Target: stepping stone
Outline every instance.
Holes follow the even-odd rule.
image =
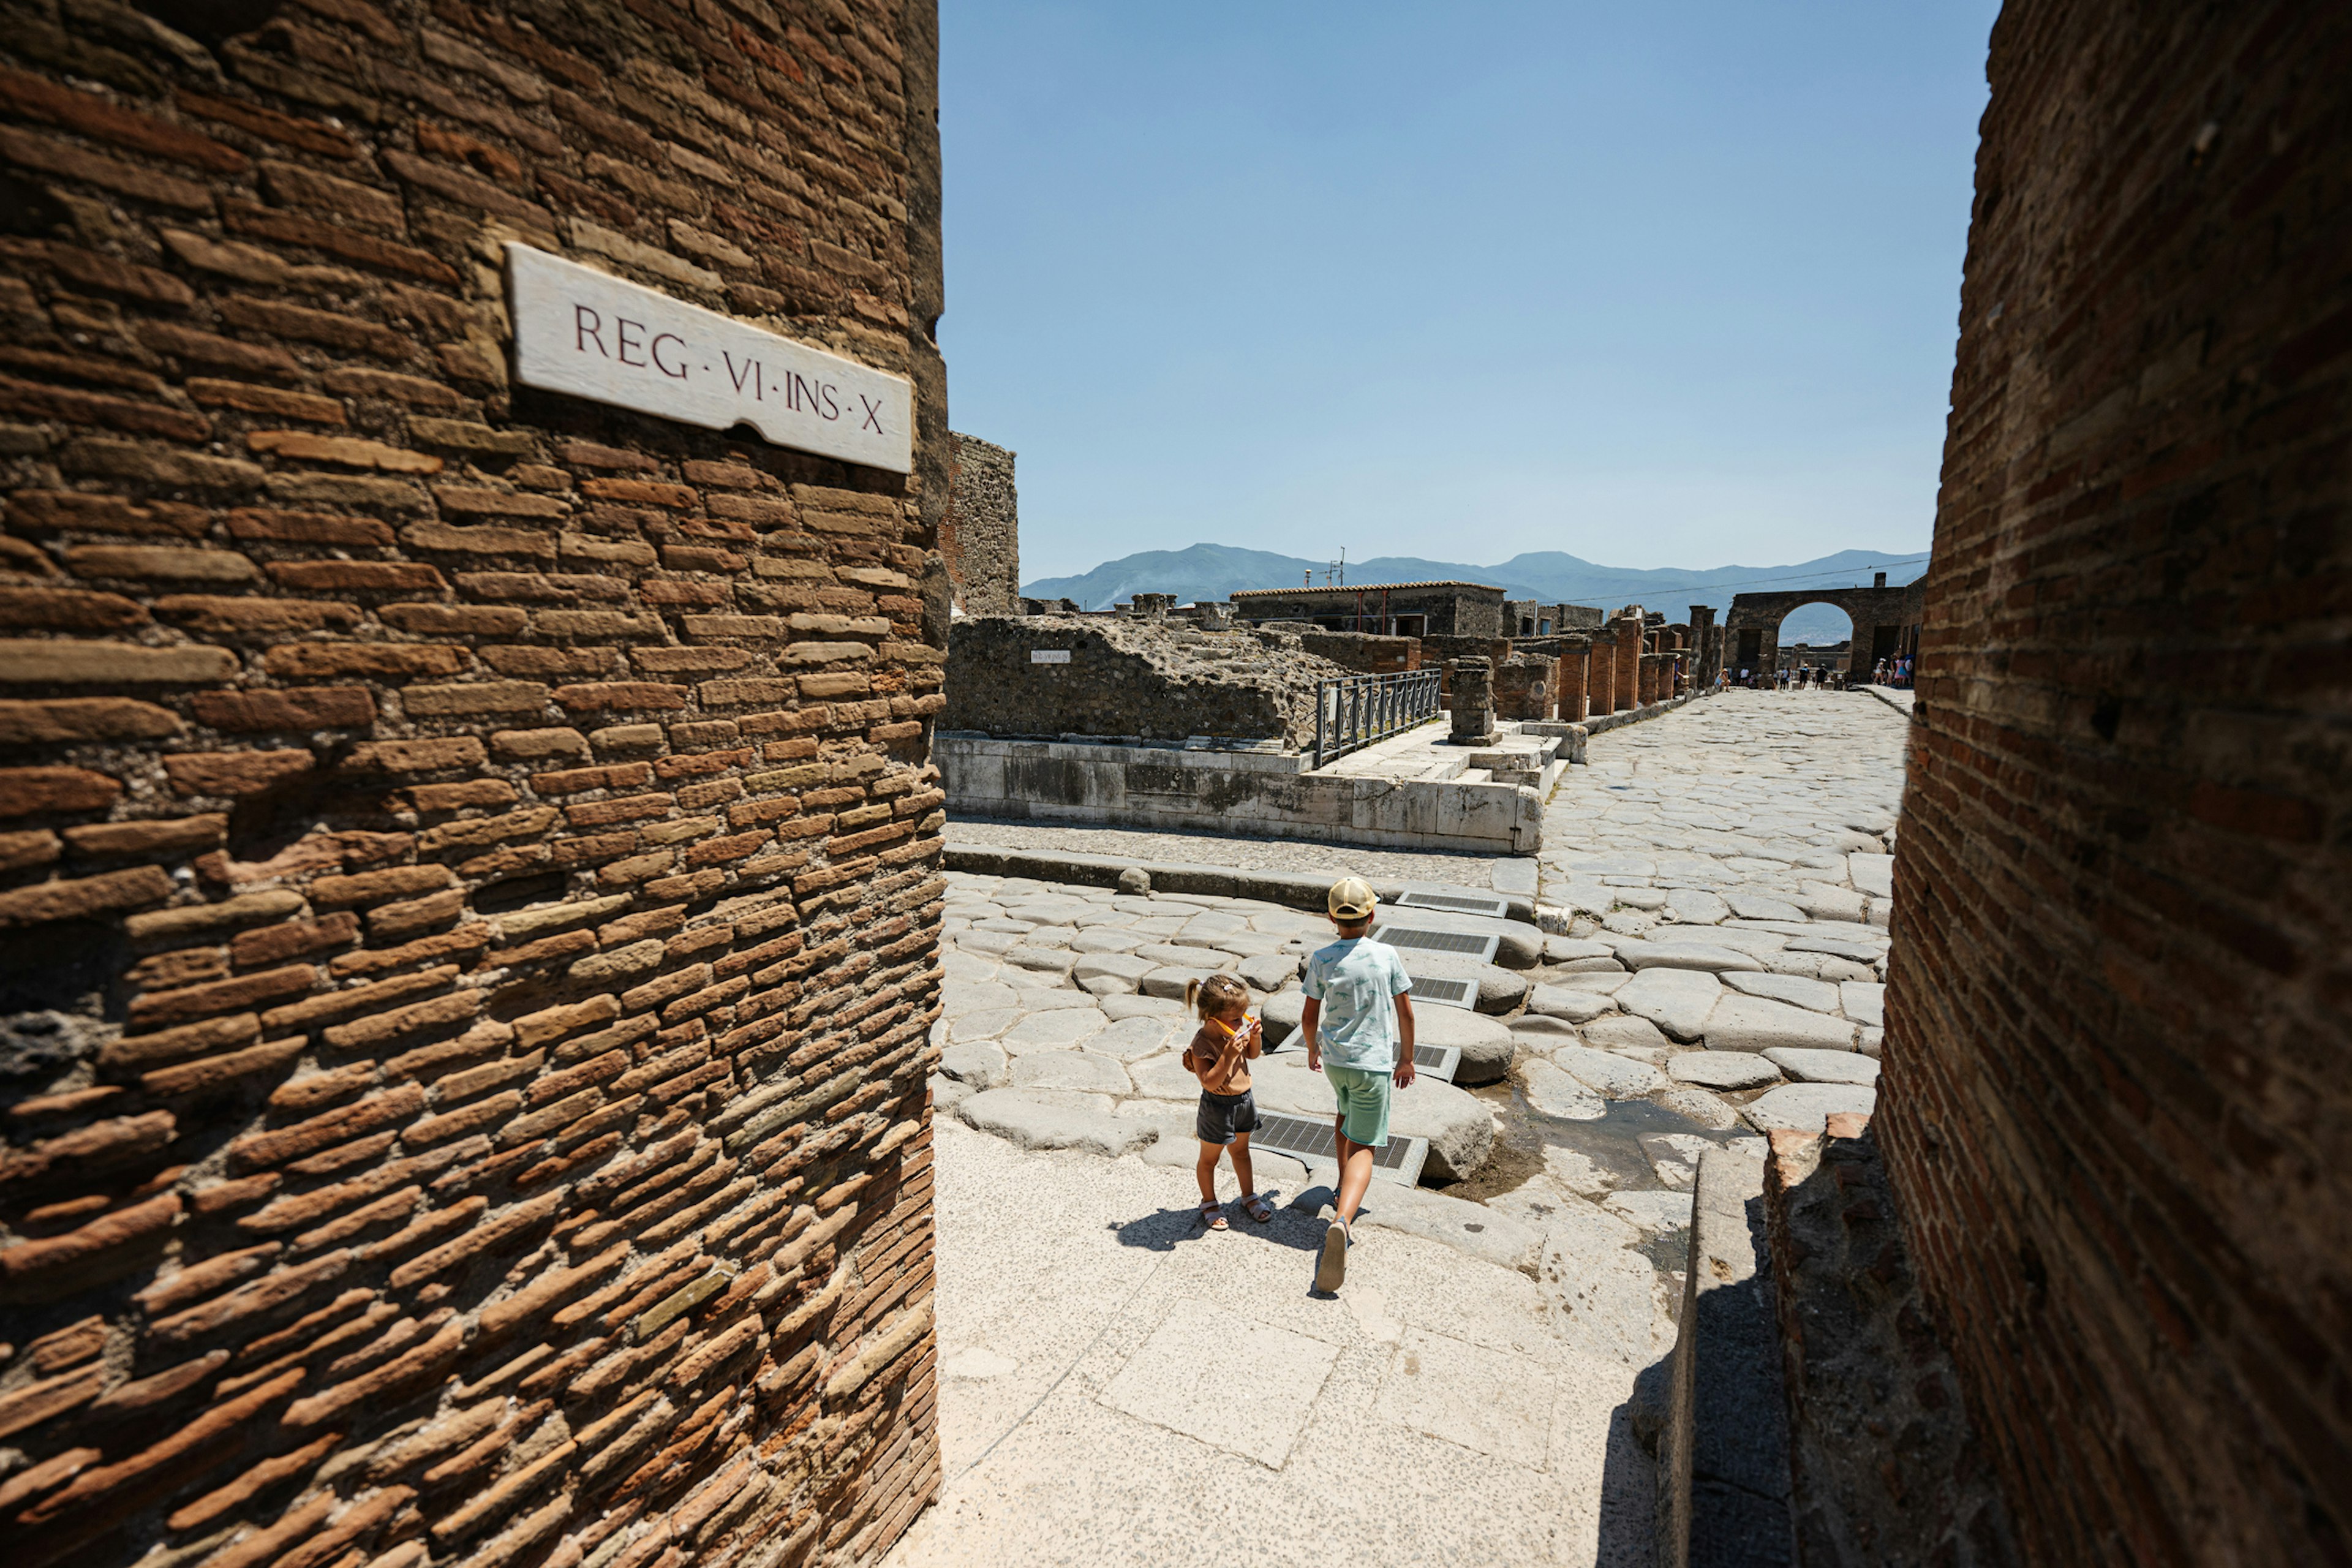
[[[1872,982],[1846,982],[1838,986],[1843,1011],[1856,1023],[1874,1027],[1883,1027],[1885,984]]]
[[[1607,969],[1583,969],[1573,963],[1550,970],[1549,984],[1570,989],[1606,995],[1612,994],[1632,978],[1630,972],[1616,964],[1612,956]]]
[[[1655,1068],[1627,1058],[1588,1047],[1569,1045],[1553,1051],[1550,1060],[1584,1084],[1612,1100],[1638,1099],[1666,1087],[1666,1077]]]
[[[1122,1097],[1133,1091],[1127,1072],[1115,1060],[1083,1050],[1056,1050],[1023,1055],[1012,1063],[1012,1078],[1014,1088],[1080,1090]]]
[[[1604,994],[1578,988],[1546,984],[1535,987],[1528,998],[1527,1012],[1530,1014],[1581,1024],[1617,1009],[1613,998]]]
[[[1069,1048],[1108,1026],[1108,1018],[1096,1008],[1063,1009],[1031,1014],[996,1038],[1009,1054],[1016,1057],[1039,1051]]]
[[[1562,1018],[1543,1015],[1529,1013],[1507,1020],[1508,1027],[1522,1047],[1547,1054],[1564,1044],[1581,1043],[1576,1026]]]
[[[1754,1128],[1767,1134],[1778,1130],[1791,1130],[1817,1134],[1823,1131],[1828,1115],[1852,1112],[1869,1116],[1875,1109],[1875,1090],[1866,1087],[1835,1083],[1796,1083],[1771,1089],[1744,1108],[1742,1114]]]
[[[1543,1116],[1562,1120],[1596,1121],[1607,1114],[1607,1101],[1589,1085],[1546,1058],[1533,1058],[1520,1065],[1519,1077],[1523,1095],[1531,1110]]]
[[[1051,1091],[998,1088],[972,1095],[956,1107],[956,1114],[971,1128],[1001,1137],[1025,1150],[1077,1149],[1112,1158],[1143,1148],[1159,1135],[1149,1122],[1116,1117],[1108,1110],[1109,1100],[1098,1096],[1052,1097]]]
[[[1767,998],[1733,994],[1726,995],[1706,1020],[1704,1035],[1708,1049],[1723,1051],[1760,1051],[1776,1047],[1794,1047],[1851,1052],[1853,1042],[1853,1026],[1850,1022]]]
[[[1191,1034],[1182,1018],[1150,1014],[1118,1020],[1086,1040],[1086,1050],[1123,1061],[1134,1061],[1172,1048],[1180,1048]]]
[[[1453,1082],[1467,1088],[1500,1081],[1510,1070],[1517,1045],[1509,1027],[1495,1017],[1457,1008],[1439,1006],[1416,1007],[1416,1045],[1459,1047],[1461,1056]]]
[[[969,1014],[1014,1006],[1018,995],[1013,987],[992,980],[961,981],[951,977],[942,985],[941,1001],[944,1016],[956,1017]]]
[[[1281,1047],[1301,1026],[1306,999],[1303,991],[1284,991],[1268,997],[1258,1011],[1265,1037],[1268,1047]]]
[[[1708,1017],[1725,993],[1712,973],[1683,968],[1661,967],[1643,970],[1615,993],[1619,1006],[1627,1013],[1649,1019],[1673,1038],[1686,1041],[1699,1039]]]
[[[1011,919],[1000,915],[973,921],[971,930],[1003,931],[1025,935],[1038,928],[1034,922]]]
[[[1465,1090],[1424,1076],[1392,1098],[1391,1133],[1425,1138],[1429,1146],[1424,1173],[1442,1181],[1461,1180],[1475,1173],[1491,1154],[1495,1125],[1491,1109]],[[1326,1120],[1335,1113],[1336,1097],[1323,1074],[1307,1070],[1303,1053],[1286,1052],[1253,1065],[1254,1089],[1261,1108]]]
[[[1730,970],[1759,971],[1763,966],[1753,955],[1727,947],[1709,943],[1663,941],[1657,942],[1626,942],[1619,944],[1617,955],[1622,964],[1637,973],[1661,967],[1713,972]]]
[[[1772,1047],[1762,1054],[1787,1073],[1790,1078],[1805,1082],[1851,1084],[1874,1087],[1880,1073],[1880,1062],[1856,1051],[1782,1047]]]
[[[1461,956],[1425,953],[1410,949],[1400,949],[1400,956],[1408,973],[1416,979],[1461,980],[1474,985],[1475,1011],[1500,1016],[1515,1009],[1530,990],[1530,983],[1524,973]],[[1423,1011],[1457,1010],[1432,1002]]]
[[[1727,1131],[1741,1125],[1740,1113],[1728,1103],[1706,1089],[1689,1085],[1679,1085],[1656,1097],[1654,1103],[1688,1119],[1700,1126],[1718,1131]]]
[[[941,1054],[939,1071],[947,1077],[979,1089],[1001,1087],[1007,1081],[1008,1067],[1005,1053],[996,1046],[978,1042],[949,1046]]]
[[[1044,948],[1024,945],[1009,950],[1003,956],[1006,963],[1034,972],[1060,975],[1069,974],[1079,956],[1066,949]]]
[[[1782,1075],[1773,1061],[1757,1054],[1742,1051],[1701,1050],[1679,1053],[1667,1060],[1666,1076],[1677,1083],[1687,1083],[1712,1089],[1735,1091],[1760,1088],[1780,1082]]]
[[[1736,991],[1774,1000],[1824,1014],[1837,1012],[1840,1003],[1839,987],[1804,976],[1768,973],[1730,973],[1724,976],[1725,984]]]
[[[1557,964],[1589,959],[1614,960],[1613,949],[1601,942],[1586,939],[1553,935],[1546,937],[1544,944],[1546,964]]]

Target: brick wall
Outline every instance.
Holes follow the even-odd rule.
[[[933,16],[923,4],[304,2],[158,10],[253,30],[190,40],[118,7],[15,11],[1,43],[0,451],[8,493],[0,586],[0,1526],[11,1565],[654,1563],[875,1559],[935,1487],[926,1036],[936,1011],[940,795],[928,752],[944,655],[944,577],[931,546],[944,497]],[[919,431],[911,479],[508,385],[500,241],[518,238],[915,379]]]
[[[1640,705],[1640,661],[1646,641],[1643,615],[1638,606],[1629,606],[1618,612],[1610,624],[1617,635],[1612,686],[1615,711],[1627,711]]]
[[[2011,5],[1995,29],[1921,662],[1896,886],[1885,1088],[1876,1125],[1912,1234],[1912,1257],[1950,1345],[2029,1555],[2040,1563],[2341,1563],[2352,1551],[2352,1168],[2342,1131],[2351,1123],[2352,763],[2346,722],[2352,626],[2352,12],[2291,3],[2168,11],[2107,4]]]
[[[952,434],[952,472],[950,505],[941,526],[938,543],[954,585],[955,601],[969,616],[1022,614],[1014,452],[959,432]]]

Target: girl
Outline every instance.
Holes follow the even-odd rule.
[[[1248,1140],[1257,1122],[1247,1063],[1262,1054],[1262,1037],[1258,1020],[1247,1012],[1248,993],[1242,981],[1229,973],[1220,973],[1188,983],[1185,1000],[1202,1020],[1181,1060],[1202,1084],[1195,1130],[1202,1147],[1196,1171],[1202,1197],[1202,1216],[1208,1228],[1220,1231],[1229,1227],[1215,1196],[1214,1173],[1222,1150],[1230,1146],[1244,1209],[1257,1223],[1269,1223],[1273,1212],[1255,1192]]]

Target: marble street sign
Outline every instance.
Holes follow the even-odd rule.
[[[716,430],[747,423],[772,443],[902,473],[912,471],[912,392],[910,381],[511,241],[507,248],[517,382]]]

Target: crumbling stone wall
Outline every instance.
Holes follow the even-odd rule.
[[[942,495],[933,20],[928,5],[310,0],[157,12],[255,30],[188,40],[120,8],[26,6],[0,38],[8,237],[0,240],[0,445],[8,495],[0,575],[0,1538],[10,1565],[490,1563],[874,1560],[935,1488],[926,1036],[937,1008],[940,793],[927,757],[945,648],[931,547]],[[911,479],[508,385],[500,241],[512,237],[913,377],[920,422]]]
[[[1106,617],[1034,616],[957,622],[950,639],[944,728],[1005,738],[1086,737],[1181,742],[1195,735],[1276,742],[1290,751],[1313,741],[1317,682],[1356,672],[1307,652],[1296,636],[1260,629],[1208,634],[1185,623]],[[1038,661],[1039,652],[1068,655],[1066,660]]]
[[[2341,1563],[2352,1540],[2347,1301],[2352,1300],[2352,1072],[2345,956],[2352,952],[2352,767],[2347,767],[2346,584],[2351,584],[2352,210],[2343,173],[2352,156],[2352,12],[2280,1],[2158,15],[2120,4],[2011,5],[1995,27],[1895,879],[1885,1083],[1875,1122],[1925,1292],[1939,1319],[2029,1558],[2041,1563]]]
[[[1516,655],[1492,668],[1493,709],[1498,717],[1517,721],[1544,721],[1553,718],[1554,697],[1553,683],[1558,662],[1555,658],[1533,655]]]
[[[1015,453],[961,432],[952,433],[950,494],[938,541],[953,587],[956,604],[969,616],[1021,615]]]
[[[1300,645],[1309,653],[1358,674],[1381,674],[1410,672],[1420,668],[1421,645],[1418,639],[1348,632],[1330,632],[1316,627],[1298,632]]]

